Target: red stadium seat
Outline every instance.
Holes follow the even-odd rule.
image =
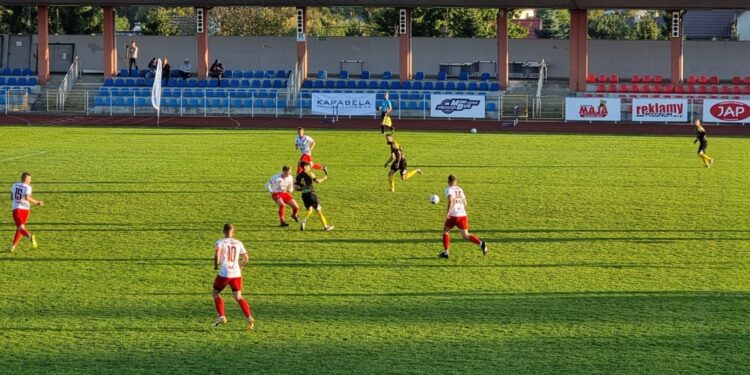
[[[750,95],[750,85],[746,85],[742,87],[742,93],[745,95]]]
[[[732,93],[736,95],[740,95],[742,92],[742,87],[740,86],[733,86],[732,89]]]
[[[685,89],[685,93],[690,94],[694,94],[696,93],[696,89],[694,85],[688,85]]]
[[[717,85],[721,82],[720,81],[718,76],[713,76],[709,77],[709,83],[713,85]]]
[[[651,86],[647,84],[641,85],[640,92],[645,93],[650,93],[651,91]],[[644,80],[645,82],[645,79]]]
[[[719,92],[719,87],[715,85],[711,85],[713,86],[708,87],[708,92],[711,94],[718,94]]]
[[[738,85],[742,83],[742,78],[738,76],[734,76],[732,79],[732,84],[734,85]]]
[[[654,83],[658,84],[662,84],[663,82],[663,77],[660,75],[656,75],[654,78]]]
[[[690,85],[695,85],[697,83],[697,79],[696,76],[689,76],[687,82]]]
[[[586,82],[589,83],[596,83],[596,76],[593,74],[589,74],[587,77]]]
[[[656,84],[652,87],[652,91],[655,93],[662,93],[663,91],[663,86],[660,84]]]
[[[609,77],[611,83],[619,83],[619,76],[616,74],[614,74]]]
[[[638,75],[633,75],[631,78],[631,82],[634,83],[640,83],[641,81],[641,77]]]
[[[596,92],[598,93],[602,93],[606,91],[606,88],[604,84],[598,84],[596,88]]]
[[[625,93],[629,92],[629,86],[626,84],[621,84],[618,91],[621,93]],[[750,87],[749,85],[748,87]]]
[[[630,92],[632,93],[636,93],[640,92],[640,90],[639,86],[640,85],[634,84],[630,86]]]
[[[601,74],[603,75],[599,75],[597,79],[597,82],[601,83],[605,83],[609,80],[608,79],[607,75]]]
[[[721,94],[731,94],[731,87],[727,85],[722,85],[721,87],[720,85],[720,90]]]
[[[678,85],[674,86],[674,92],[677,94],[683,94],[685,91],[685,89],[683,85]]]
[[[663,92],[666,93],[673,93],[675,92],[675,88],[674,85],[670,84],[669,84],[665,86],[664,85]]]
[[[750,85],[750,75],[749,77],[745,77],[743,80],[743,84],[748,85]]]
[[[700,85],[698,88],[697,93],[700,94],[707,94],[708,92],[708,88],[704,85]]]
[[[704,76],[700,76],[699,78],[698,76],[698,83],[702,85],[704,85],[708,84],[708,77]]]
[[[606,90],[607,90],[608,93],[616,93],[617,91],[617,86],[615,84],[611,84],[609,85],[608,85]]]
[[[653,77],[650,75],[645,75],[643,78],[643,83],[652,83],[653,81]]]

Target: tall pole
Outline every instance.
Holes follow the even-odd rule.
[[[37,6],[38,24],[37,49],[37,72],[39,84],[42,85],[46,84],[49,78],[50,65],[49,54],[49,34],[48,30],[49,24],[49,6]]]
[[[507,89],[509,81],[509,48],[508,41],[509,43],[508,32],[508,9],[500,9],[497,16],[497,45],[498,49],[497,68],[498,75],[497,78],[502,89]]]

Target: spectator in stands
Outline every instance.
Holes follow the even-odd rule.
[[[166,57],[163,59],[162,72],[162,77],[164,86],[167,86],[168,81],[170,74],[171,69],[171,65],[169,63],[167,58]]]
[[[177,75],[183,79],[184,80],[185,80],[190,77],[190,72],[192,71],[192,67],[190,63],[189,59],[186,58],[183,63],[179,70],[176,71]]]
[[[148,70],[146,73],[146,78],[151,78],[155,77],[155,75],[158,64],[156,57],[153,57],[150,61],[147,66]]]
[[[130,44],[126,48],[126,56],[128,60],[128,72],[130,72],[134,66],[137,71],[139,70],[137,63],[138,51],[138,47],[135,41],[131,40]]]
[[[221,86],[221,81],[223,77],[224,72],[224,68],[222,63],[217,59],[216,59],[211,66],[209,70],[209,74],[210,76],[218,79],[218,86]]]

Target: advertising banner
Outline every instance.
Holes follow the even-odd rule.
[[[312,93],[312,106],[311,110],[313,114],[328,115],[351,116],[375,116],[376,108],[377,103],[375,94],[356,93]]]
[[[637,122],[688,122],[688,99],[663,99],[637,98],[632,100],[632,121]]]
[[[705,99],[703,103],[703,121],[710,123],[738,123],[742,124],[746,123],[750,123],[750,101],[744,100],[727,100]]]
[[[621,100],[618,98],[566,98],[565,109],[565,117],[566,121],[610,121],[612,122],[621,120]]]
[[[430,117],[455,118],[485,118],[485,96],[469,95],[439,95],[431,94],[430,113]]]

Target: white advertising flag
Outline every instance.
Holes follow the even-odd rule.
[[[632,121],[637,122],[688,122],[688,99],[666,99],[644,98],[637,98],[632,100]]]
[[[566,98],[565,109],[565,117],[566,121],[621,121],[621,100],[618,98]]]
[[[151,97],[152,106],[158,111],[160,111],[160,107],[162,91],[162,59],[157,59],[157,65],[155,74],[154,81],[152,88]]]
[[[438,95],[432,94],[430,101],[430,117],[451,118],[485,118],[485,96],[471,95]]]
[[[376,109],[376,94],[350,93],[312,93],[312,106],[311,110],[313,114],[348,116],[371,116],[375,115]]]

